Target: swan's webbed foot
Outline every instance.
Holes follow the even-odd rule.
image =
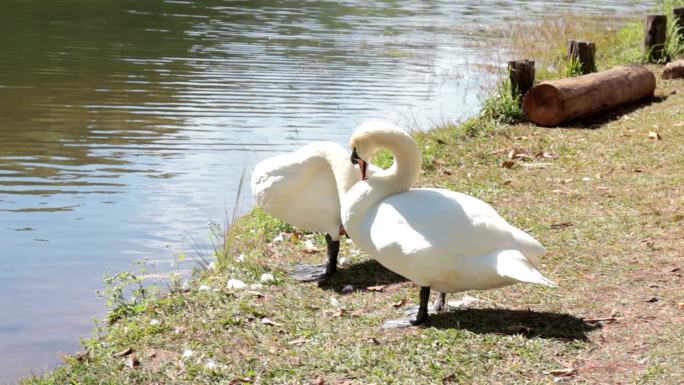
[[[337,270],[337,259],[340,244],[339,240],[333,241],[330,235],[326,233],[325,237],[327,245],[327,264],[315,265],[296,265],[293,274],[294,278],[298,281],[305,282],[318,281],[324,279],[328,276],[334,274]]]
[[[416,319],[411,321],[411,325],[417,326],[425,324],[428,320],[428,306],[430,291],[430,287],[421,287],[420,294],[420,303]]]
[[[446,297],[446,293],[442,292],[438,292],[437,298],[433,304],[433,308],[436,312],[440,312],[444,311],[445,307]]]

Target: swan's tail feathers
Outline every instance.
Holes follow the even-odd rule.
[[[497,271],[500,275],[509,277],[518,281],[543,285],[553,287],[557,286],[554,282],[543,276],[521,252],[517,250],[502,250],[497,255]]]

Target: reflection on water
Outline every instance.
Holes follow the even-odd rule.
[[[552,5],[539,1],[379,1],[180,1],[152,2],[101,0],[7,0],[0,15],[0,46],[4,51],[0,66],[0,264],[0,383],[56,363],[58,351],[75,351],[78,337],[89,334],[91,315],[104,312],[94,293],[103,273],[126,269],[135,258],[148,257],[156,260],[160,270],[172,270],[173,252],[188,251],[188,237],[201,238],[207,231],[207,220],[222,222],[234,198],[240,172],[257,160],[311,141],[325,139],[344,143],[351,130],[366,118],[382,117],[411,128],[425,128],[441,121],[461,118],[476,111],[480,89],[491,81],[491,75],[479,71],[480,64],[497,65],[503,60],[491,48],[495,38],[490,27],[512,16],[543,14],[549,9],[579,9],[596,13],[633,11],[631,0],[616,8],[615,2],[567,1]]]

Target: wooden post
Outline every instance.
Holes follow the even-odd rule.
[[[511,94],[514,98],[519,96],[519,103],[522,103],[522,98],[533,85],[535,76],[534,60],[517,60],[513,61],[509,61],[508,64],[509,75],[511,86]]]
[[[666,60],[665,49],[667,22],[667,15],[648,15],[645,17],[644,28],[644,49],[643,54],[646,61],[650,63]]]
[[[678,36],[679,42],[684,45],[684,8],[674,8],[673,11],[674,19],[673,19],[675,27],[675,32]]]
[[[575,40],[570,39],[568,42],[567,54],[570,59],[578,63],[579,69],[582,75],[594,72],[596,71],[595,58],[595,43],[587,41]]]
[[[635,102],[653,95],[656,84],[654,73],[644,66],[619,66],[610,70],[574,77],[544,82],[532,88],[525,96],[522,107],[528,119],[534,123],[543,126],[555,126],[569,120],[592,115],[603,110],[610,109],[623,104]]]

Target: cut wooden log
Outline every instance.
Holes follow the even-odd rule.
[[[573,119],[589,116],[601,111],[613,108],[620,105],[634,102],[652,96],[655,90],[656,82],[653,72],[643,66],[634,65],[632,66],[621,66],[605,71],[574,77],[544,82],[532,88],[526,95],[523,101],[523,109],[530,121],[541,126],[555,126]]]
[[[684,59],[683,59],[668,63],[664,68],[662,77],[665,79],[669,79],[680,78],[684,77]]]
[[[684,7],[680,8],[674,8],[673,11],[674,20],[673,20],[675,28],[675,33],[678,37],[680,43],[684,43]]]
[[[645,17],[644,28],[644,49],[643,54],[646,62],[653,63],[666,60],[665,44],[666,40],[667,20],[667,15],[648,15]]]
[[[581,74],[588,74],[596,71],[595,58],[595,43],[587,41],[575,40],[570,39],[568,42],[567,56],[576,63]]]
[[[511,86],[511,93],[514,98],[520,96],[520,102],[522,102],[522,98],[529,89],[533,86],[535,74],[534,60],[517,60],[515,61],[509,61],[508,64],[509,75]]]

